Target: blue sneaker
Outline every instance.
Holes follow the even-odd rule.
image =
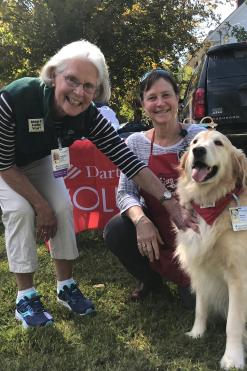
[[[58,302],[66,307],[73,312],[80,315],[84,316],[93,313],[95,313],[95,308],[92,302],[84,296],[76,284],[72,284],[70,287],[66,286],[67,285],[63,286],[63,290],[60,290],[58,294],[57,299]]]
[[[35,294],[29,298],[26,296],[18,302],[16,306],[15,315],[16,319],[22,321],[22,325],[24,328],[33,327],[41,327],[45,326],[52,325],[54,321],[52,317],[45,309],[43,305],[40,300],[40,296]]]

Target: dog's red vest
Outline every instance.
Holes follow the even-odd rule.
[[[222,213],[225,208],[232,200],[234,198],[233,195],[234,194],[237,196],[242,193],[243,189],[241,188],[235,188],[232,192],[228,193],[222,198],[215,203],[215,206],[211,207],[202,207],[199,205],[193,202],[191,202],[192,205],[194,210],[205,220],[207,224],[212,225],[220,214]]]

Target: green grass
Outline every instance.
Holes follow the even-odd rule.
[[[170,284],[170,294],[165,292],[157,297],[147,300],[141,304],[128,302],[128,295],[135,282],[125,271],[114,256],[108,251],[99,233],[93,232],[85,232],[80,234],[78,238],[78,244],[80,255],[75,265],[75,277],[84,293],[93,300],[97,308],[97,315],[92,317],[81,317],[75,316],[56,303],[54,270],[47,251],[43,244],[38,247],[40,268],[36,276],[36,285],[48,310],[52,313],[55,319],[55,326],[46,328],[23,330],[20,324],[15,320],[14,315],[16,288],[13,275],[9,274],[4,245],[2,226],[0,232],[0,278],[1,282],[0,299],[0,371],[42,370],[123,371],[152,371],[156,370],[165,371],[214,371],[219,369],[219,361],[224,352],[225,338],[225,326],[224,322],[217,320],[210,323],[205,337],[199,340],[192,340],[183,334],[191,328],[194,316],[192,312],[184,310],[181,306],[174,286]],[[104,288],[93,287],[98,284],[105,284]]]

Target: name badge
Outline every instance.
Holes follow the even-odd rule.
[[[215,207],[215,203],[213,202],[209,203],[201,204],[200,207],[201,209],[208,208],[214,208]]]
[[[29,132],[44,132],[44,119],[42,118],[38,118],[36,119],[28,119],[28,122]]]
[[[241,207],[237,207],[229,208],[231,219],[233,230],[234,231],[236,231],[247,230],[247,206],[239,206]]]
[[[63,147],[65,148],[60,148],[52,150],[51,149],[51,153],[52,163],[53,173],[56,178],[66,176],[68,172],[68,168],[70,167],[70,163],[69,148],[67,147]]]

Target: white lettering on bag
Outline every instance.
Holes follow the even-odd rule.
[[[100,206],[102,206],[102,208],[103,212],[108,213],[112,212],[115,210],[111,208],[108,208],[107,201],[107,190],[104,188],[99,189],[98,191],[92,187],[88,186],[84,186],[76,189],[73,195],[72,200],[73,203],[75,207],[83,211],[92,211],[96,209]],[[89,199],[90,199],[92,203],[90,206],[86,206],[82,204],[82,200],[87,200],[87,205]],[[117,190],[117,186],[115,189],[115,193],[114,198],[115,199],[116,194]],[[112,199],[112,197],[109,198]]]
[[[112,179],[116,177],[120,177],[120,171],[119,169],[109,170],[100,170],[95,166],[85,166],[86,172],[86,177],[89,178],[99,177],[101,179]]]

